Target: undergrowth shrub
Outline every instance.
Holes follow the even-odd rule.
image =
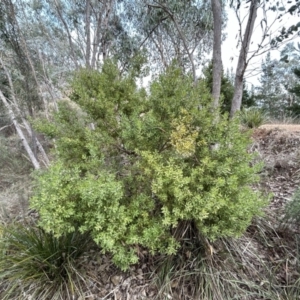
[[[241,123],[248,128],[256,128],[263,124],[264,123],[266,118],[264,114],[260,109],[256,108],[250,108],[246,109],[243,109],[240,114]]]
[[[254,156],[246,151],[250,140],[248,135],[240,132],[238,120],[229,121],[227,116],[220,116],[217,123],[215,113],[211,112],[211,97],[202,81],[194,85],[190,76],[183,76],[180,69],[174,65],[151,84],[149,96],[143,89],[138,89],[133,75],[121,76],[114,63],[106,62],[101,73],[83,69],[75,76],[72,86],[71,102],[60,102],[60,109],[51,124],[44,120],[35,125],[39,130],[56,139],[56,160],[46,172],[37,175],[35,196],[31,199],[31,207],[38,210],[41,218],[40,225],[48,232],[52,232],[57,236],[77,230],[84,232],[90,231],[93,238],[101,247],[103,251],[112,253],[115,264],[124,269],[138,260],[138,245],[145,247],[152,253],[157,252],[175,254],[181,241],[171,234],[180,222],[192,222],[203,236],[212,240],[222,237],[241,235],[255,214],[259,214],[266,201],[259,193],[252,190],[250,186],[258,180],[259,165],[250,166]]]
[[[87,285],[85,281],[89,279],[83,277],[78,260],[89,248],[93,243],[87,234],[81,234],[77,232],[62,235],[58,238],[40,228],[29,224],[25,226],[13,223],[1,227],[0,246],[0,274],[1,286],[0,295],[2,300],[21,299],[74,299],[74,297],[82,295]]]

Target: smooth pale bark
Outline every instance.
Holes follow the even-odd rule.
[[[41,87],[37,78],[36,70],[35,70],[27,44],[23,34],[21,30],[14,10],[14,6],[11,0],[10,3],[10,14],[9,16],[13,21],[14,30],[17,32],[19,38],[18,45],[19,48],[22,49],[23,53],[25,56],[32,72],[32,75],[36,84],[36,87],[39,92],[38,96],[40,97],[44,104],[46,114],[47,116],[47,102],[43,96],[42,95]],[[32,111],[32,107],[30,107],[29,110]],[[2,66],[3,64],[1,60]]]
[[[49,79],[48,74],[46,70],[45,63],[42,57],[41,51],[38,51],[38,55],[43,71],[44,83],[52,99],[52,103],[55,110],[56,111],[58,111],[58,107],[57,100],[55,100],[59,98],[58,96],[55,96],[55,89],[50,78]],[[48,114],[48,104],[46,108],[45,106],[46,117]]]
[[[27,132],[32,139],[32,140],[37,147],[41,154],[45,165],[47,168],[50,164],[50,162],[46,153],[43,147],[37,138],[30,125],[22,116],[22,114],[16,100],[14,89],[11,77],[8,71],[1,58],[0,57],[0,61],[2,68],[4,71],[8,80],[10,88],[12,101],[13,101],[13,105],[24,126]],[[10,108],[12,109],[12,113],[13,113],[13,109],[11,105]]]
[[[68,40],[72,58],[76,68],[78,67],[78,63],[76,58],[74,49],[73,44],[72,37],[68,26],[64,18],[60,9],[59,2],[58,4],[57,0],[54,0],[55,2],[56,9],[59,17],[67,33]]]
[[[47,118],[49,118],[48,113],[48,107],[46,99],[43,96],[42,90],[38,80],[37,77],[36,71],[34,67],[34,65],[30,57],[29,51],[27,45],[27,44],[20,30],[20,35],[22,39],[23,45],[25,52],[26,57],[29,63],[36,85],[37,88],[39,93],[38,95],[43,102],[45,111]]]
[[[86,24],[85,25],[86,43],[86,52],[85,56],[86,62],[86,68],[90,68],[91,66],[91,62],[90,64],[91,58],[91,35],[90,30],[91,22],[91,11],[90,0],[86,0],[85,20]]]
[[[213,83],[212,87],[213,107],[214,109],[218,107],[221,89],[222,68],[221,45],[222,23],[222,8],[220,0],[211,0],[213,15],[214,28],[213,30],[214,34],[213,51]]]
[[[110,26],[109,22],[114,11],[113,9],[115,4],[115,0],[107,0],[103,1],[98,1],[101,2],[102,8],[94,6],[92,0],[90,3],[91,9],[91,15],[92,13],[97,24],[93,30],[92,56],[91,61],[91,68],[93,69],[97,68],[97,63],[100,59],[100,54],[102,54],[102,61],[104,61],[109,55],[111,41],[108,39],[108,35],[109,27]]]
[[[238,63],[236,71],[235,81],[234,88],[234,94],[231,106],[230,117],[232,118],[236,112],[240,110],[241,106],[243,90],[243,81],[245,72],[248,64],[247,57],[248,53],[254,26],[257,15],[257,11],[259,3],[259,0],[251,0],[249,15],[245,32],[242,42]]]
[[[10,105],[6,98],[3,94],[1,90],[0,91],[0,97],[3,103],[6,108],[11,119],[16,129],[17,133],[19,136],[26,151],[35,169],[40,169],[40,165],[33,152],[29,145],[28,141],[26,139],[25,135],[24,135],[20,126],[13,111],[13,110]]]
[[[26,120],[22,118],[22,121],[28,133],[29,134],[33,141],[36,145],[43,159],[43,162],[46,167],[49,167],[50,163],[49,159],[42,145],[38,139],[35,133],[32,129],[31,127]]]
[[[175,25],[176,28],[183,42],[184,46],[185,49],[187,53],[191,64],[193,77],[194,82],[196,82],[196,72],[194,62],[193,52],[189,51],[186,39],[185,40],[185,36],[182,31],[174,15],[169,12],[172,20]]]
[[[152,39],[153,43],[155,44],[158,51],[160,55],[160,58],[165,69],[167,69],[168,65],[167,61],[164,54],[163,49],[161,36],[158,36],[157,41],[154,39]]]
[[[100,14],[97,14],[96,21],[97,19],[97,24],[93,40],[93,49],[92,53],[91,68],[94,69],[96,68],[96,64],[97,56],[99,45],[101,41],[100,34],[101,36],[101,23],[102,19]]]
[[[189,50],[187,41],[185,36],[181,28],[174,15],[169,9],[169,8],[161,3],[156,3],[155,5],[151,4],[149,4],[147,5],[156,8],[160,8],[164,10],[169,16],[174,24],[179,35],[183,43],[184,48],[188,56],[189,60],[191,64],[192,71],[194,83],[196,83],[196,70],[194,60],[193,52]]]
[[[112,8],[113,2],[115,0],[108,0],[110,1],[106,1],[105,6],[106,13],[105,14],[103,27],[102,40],[102,50],[103,60],[104,60],[108,57],[108,53],[109,47],[107,39],[108,34],[109,20]]]

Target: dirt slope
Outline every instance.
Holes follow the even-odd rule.
[[[263,183],[264,187],[275,195],[272,202],[273,208],[279,208],[284,205],[284,203],[290,200],[295,190],[299,187],[300,183],[299,177],[300,173],[300,125],[281,125],[271,124],[269,125],[264,125],[254,131],[253,136],[254,142],[252,148],[252,150],[257,152],[259,156],[263,161],[265,166],[263,176]]]

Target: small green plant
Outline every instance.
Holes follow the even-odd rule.
[[[157,300],[166,299],[180,299],[184,300],[193,299],[225,300],[242,299],[252,300],[263,299],[294,300],[300,297],[299,262],[299,240],[293,231],[278,232],[279,219],[274,222],[274,215],[261,218],[255,218],[249,228],[240,239],[222,238],[204,247],[209,241],[197,236],[197,232],[189,230],[191,234],[176,254],[172,256],[157,256],[151,276],[153,285],[157,287]],[[274,252],[279,259],[269,259],[274,257]],[[270,254],[270,245],[272,250]]]
[[[86,252],[91,244],[91,240],[87,234],[83,235],[76,232],[64,235],[58,238],[54,237],[52,233],[47,233],[42,229],[32,225],[10,224],[1,227],[0,236],[0,277],[2,288],[0,292],[1,299],[5,300],[20,299],[62,299],[74,299],[73,297],[81,295],[87,279],[83,277],[77,263],[77,259]]]
[[[240,114],[240,118],[242,125],[246,126],[248,128],[256,128],[263,124],[265,120],[265,117],[263,113],[260,109],[256,108],[250,108],[246,109],[243,109]]]
[[[52,231],[58,236],[72,231],[90,232],[95,242],[105,251],[112,253],[114,263],[124,269],[138,261],[137,244],[146,248],[152,253],[176,254],[182,240],[171,233],[183,222],[192,222],[203,236],[212,240],[228,236],[240,236],[250,223],[253,216],[261,213],[261,208],[266,202],[264,197],[251,189],[251,185],[259,179],[257,172],[261,169],[260,165],[249,166],[254,156],[246,151],[250,141],[248,133],[241,133],[237,119],[229,120],[224,114],[215,123],[215,112],[211,112],[211,96],[203,81],[195,85],[189,76],[184,76],[179,68],[174,65],[152,83],[149,95],[137,88],[134,77],[130,73],[122,77],[114,64],[106,62],[101,73],[83,69],[74,79],[71,98],[75,103],[62,102],[53,122],[41,121],[36,127],[56,139],[56,160],[47,171],[37,176],[37,187],[31,201],[31,207],[38,210],[40,217],[40,225],[48,232]]]
[[[296,222],[299,226],[300,224],[300,188],[298,188],[295,193],[291,201],[288,203],[287,204],[285,208],[285,214],[284,221],[289,222]]]

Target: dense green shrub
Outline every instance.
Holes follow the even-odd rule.
[[[153,252],[157,251],[169,254],[175,253],[180,241],[176,240],[172,235],[172,229],[176,228],[181,221],[192,221],[202,234],[211,239],[227,236],[239,236],[249,224],[253,215],[259,214],[265,202],[259,193],[253,191],[250,185],[258,180],[257,172],[261,166],[249,166],[253,156],[246,151],[250,138],[239,130],[238,120],[229,121],[227,116],[220,116],[219,121],[215,122],[215,115],[211,111],[211,97],[204,84],[200,82],[195,86],[189,76],[183,76],[181,70],[174,66],[152,83],[149,96],[135,86],[135,79],[130,74],[121,77],[116,67],[109,62],[104,65],[101,73],[84,70],[78,73],[73,82],[71,99],[74,103],[64,102],[60,104],[60,111],[55,117],[53,123],[41,122],[36,126],[49,135],[55,137],[57,159],[45,173],[37,175],[37,188],[34,196],[31,200],[31,206],[39,211],[41,219],[40,224],[47,231],[52,231],[58,236],[78,229],[83,232],[90,231],[94,240],[106,251],[112,252],[115,264],[123,268],[137,261],[137,243]]]

